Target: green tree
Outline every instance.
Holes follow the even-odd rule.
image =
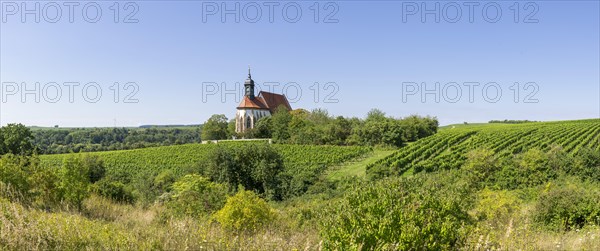
[[[11,154],[5,154],[0,160],[0,183],[4,183],[4,185],[8,185],[10,192],[17,192],[13,195],[9,194],[4,195],[12,199],[23,198],[27,196],[30,188],[30,184],[28,178],[29,173],[27,171],[28,160],[22,156],[19,156]]]
[[[273,129],[272,117],[265,117],[261,118],[257,121],[255,129],[256,129],[255,136],[258,138],[271,138],[272,136],[272,127]]]
[[[273,139],[277,142],[286,142],[290,138],[290,134],[289,125],[292,118],[291,114],[287,110],[284,106],[280,106],[272,116],[272,135]]]
[[[228,120],[226,116],[222,114],[215,114],[210,117],[202,126],[202,137],[201,135],[202,140],[219,140],[228,138]]]
[[[75,206],[81,211],[83,200],[89,196],[89,188],[90,182],[89,175],[89,171],[81,158],[77,156],[71,155],[65,158],[59,173],[60,183],[60,187],[64,200],[68,203]]]
[[[238,136],[236,130],[236,123],[235,119],[230,119],[227,126],[227,131],[228,135],[227,138],[231,138],[233,136]]]
[[[7,153],[11,153],[17,155],[31,155],[34,151],[34,146],[32,142],[34,138],[29,128],[28,128],[21,124],[8,124],[7,126],[0,128],[0,155]]]
[[[282,196],[282,182],[280,173],[283,171],[283,158],[274,148],[267,144],[262,143],[258,143],[247,147],[233,148],[218,146],[210,158],[206,170],[207,177],[216,182],[228,184],[231,189],[235,189],[240,185],[248,189],[264,195],[270,199],[280,199]]]
[[[346,144],[347,140],[350,136],[352,132],[352,126],[351,122],[342,116],[337,116],[329,126],[326,133],[327,139],[327,143],[334,145],[342,145]]]
[[[82,161],[83,164],[85,169],[89,170],[89,179],[91,183],[95,183],[104,177],[106,173],[106,171],[103,160],[99,157],[100,156],[87,154],[83,156]]]
[[[382,111],[378,109],[374,108],[376,109],[371,109],[368,113],[366,119],[366,121],[381,121],[386,119],[386,114]]]

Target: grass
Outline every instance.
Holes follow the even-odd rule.
[[[375,162],[391,154],[397,150],[381,149],[375,149],[372,153],[368,155],[363,158],[353,161],[347,162],[343,165],[332,168],[330,172],[327,173],[327,180],[338,180],[347,177],[357,176],[363,178],[366,174],[366,166]]]
[[[321,250],[321,242],[315,229],[299,230],[293,226],[293,219],[283,211],[277,211],[278,223],[252,233],[227,231],[209,217],[161,218],[163,209],[159,204],[147,209],[136,206],[119,204],[93,195],[85,201],[83,213],[66,211],[50,212],[24,207],[19,204],[0,199],[0,250]]]

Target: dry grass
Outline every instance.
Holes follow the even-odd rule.
[[[319,237],[313,231],[295,231],[284,226],[274,226],[252,234],[244,233],[234,233],[224,230],[209,218],[195,219],[190,218],[160,220],[158,216],[162,210],[158,206],[148,209],[143,209],[128,205],[120,205],[94,196],[85,202],[86,210],[80,214],[68,212],[49,213],[35,209],[28,209],[18,204],[4,200],[0,202],[0,249],[17,250],[161,250],[314,250],[320,249]],[[283,219],[279,223],[287,221]]]
[[[321,250],[321,240],[313,223],[299,226],[297,216],[306,210],[293,205],[279,208],[279,218],[275,224],[255,233],[238,233],[226,231],[209,217],[197,218],[165,218],[162,206],[153,206],[147,209],[136,206],[118,204],[97,196],[93,196],[84,202],[85,210],[80,213],[66,211],[50,212],[27,208],[19,204],[0,198],[0,250]],[[467,239],[465,250],[600,250],[600,226],[589,226],[579,230],[566,232],[554,232],[539,229],[530,220],[532,206],[525,206],[518,212],[504,220],[492,222],[481,221]],[[305,207],[318,207],[311,204]]]
[[[523,206],[522,210],[503,221],[489,222],[484,221],[479,223],[478,227],[471,235],[467,237],[467,245],[462,249],[469,250],[600,250],[600,227],[592,225],[579,230],[564,232],[555,232],[543,229],[533,223],[531,219],[533,204]]]

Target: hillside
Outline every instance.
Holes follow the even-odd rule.
[[[560,146],[567,152],[575,156],[583,146],[600,151],[600,119],[590,119],[586,120],[530,123],[522,124],[486,124],[466,125],[458,127],[447,127],[433,136],[415,142],[374,163],[367,166],[367,172],[376,175],[402,174],[406,172],[418,171],[425,171],[429,172],[438,170],[457,169],[465,162],[467,152],[480,148],[490,149],[500,158],[505,158],[525,151],[532,148],[536,148],[546,152],[554,145]]]
[[[222,142],[218,144],[191,144],[116,151],[39,156],[42,168],[36,168],[36,155],[31,163],[12,157],[0,159],[0,234],[0,249],[56,249],[94,249],[287,250],[460,250],[599,250],[600,244],[600,119],[585,120],[510,124],[479,124],[442,128],[436,134],[396,148],[276,144],[261,142]],[[106,175],[94,184],[79,171],[88,164],[96,165],[98,159],[106,169]],[[71,186],[73,179],[88,196],[82,198],[80,207],[64,202],[64,193],[78,188]],[[227,179],[217,180],[230,171],[234,180],[272,178],[234,191]],[[265,221],[250,228],[232,229],[223,214],[245,225]],[[15,196],[8,184],[18,184],[26,196]],[[276,153],[276,162],[269,162],[269,153]],[[269,191],[276,191],[279,197],[269,197]],[[271,184],[276,190],[260,189]],[[280,166],[276,173],[269,167]]]
[[[134,176],[138,173],[150,172],[153,173],[158,173],[164,170],[172,170],[176,174],[180,174],[188,168],[192,168],[204,161],[217,146],[236,147],[251,147],[255,144],[267,144],[265,143],[241,142],[227,142],[216,144],[190,144],[173,146],[155,147],[141,149],[85,153],[78,154],[98,156],[103,160],[109,175],[114,174],[128,173]],[[328,166],[345,162],[361,156],[373,150],[369,147],[363,147],[353,146],[349,147],[333,146],[287,145],[274,144],[274,147],[281,152],[286,166],[303,166],[308,167],[320,165]],[[40,156],[43,165],[49,167],[59,167],[64,159],[69,154],[59,154],[55,155],[44,155]]]

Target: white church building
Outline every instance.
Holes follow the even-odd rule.
[[[291,111],[291,107],[285,95],[278,94],[262,91],[256,97],[254,94],[254,81],[251,77],[250,68],[248,72],[248,77],[245,81],[244,86],[245,94],[237,108],[235,122],[236,120],[236,132],[241,133],[247,130],[255,127],[255,123],[261,118],[270,116],[275,112],[278,107],[283,106],[289,111]]]

